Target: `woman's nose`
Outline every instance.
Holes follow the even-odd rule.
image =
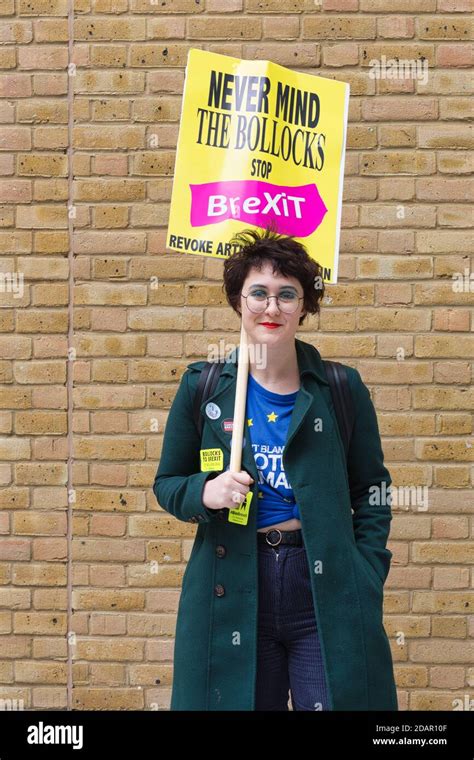
[[[277,298],[272,296],[273,297],[269,297],[267,307],[265,311],[270,314],[275,314],[280,312],[279,307],[277,302]]]

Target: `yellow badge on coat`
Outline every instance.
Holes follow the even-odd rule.
[[[223,450],[218,448],[212,448],[210,449],[206,449],[200,450],[201,471],[218,471],[223,470],[224,463]]]

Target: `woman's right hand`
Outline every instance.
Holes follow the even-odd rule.
[[[216,510],[224,508],[234,509],[240,506],[245,499],[247,494],[250,489],[250,485],[254,483],[254,479],[245,471],[234,473],[228,470],[215,477],[206,481],[202,497],[203,505],[209,509]]]

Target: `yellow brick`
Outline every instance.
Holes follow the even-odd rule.
[[[16,379],[19,383],[36,384],[60,384],[65,382],[66,378],[66,368],[64,362],[55,360],[53,361],[18,362],[16,366]],[[54,422],[58,418],[51,417],[54,427]],[[63,432],[58,430],[55,432]],[[22,431],[27,433],[27,430]]]
[[[113,145],[115,150],[122,149],[132,149],[144,147],[145,139],[145,127],[142,126],[110,125],[106,129],[96,126],[92,127],[79,125],[74,128],[73,142],[77,149],[111,149]]]
[[[29,463],[20,463],[15,466],[16,482],[19,485],[57,485],[66,482],[66,463],[39,463],[31,462]]]
[[[67,124],[68,118],[67,104],[65,101],[51,100],[32,99],[26,102],[19,100],[17,108],[17,121],[27,123],[36,123]]]
[[[31,454],[31,447],[29,439],[15,438],[7,437],[9,438],[0,438],[0,459],[8,460],[12,461],[22,459],[28,459]]]
[[[118,206],[97,206],[94,212],[94,220],[96,228],[114,228],[125,227],[128,225],[129,213],[128,207]]]
[[[468,591],[457,592],[449,591],[436,591],[432,592],[422,591],[413,591],[413,612],[423,612],[428,613],[447,612],[469,614],[470,609],[474,601],[474,592]]]
[[[115,689],[94,687],[95,688],[75,687],[73,691],[73,703],[74,709],[81,710],[143,710],[144,706],[144,694],[143,689],[139,688],[113,688]]]
[[[65,636],[67,629],[67,617],[66,613],[50,612],[38,612],[18,612],[14,613],[14,629],[16,634],[51,635]]]
[[[338,39],[372,39],[376,37],[376,19],[368,17],[364,18],[355,16],[336,16],[324,17],[312,15],[305,15],[302,20],[302,39],[319,39],[323,40]]]
[[[75,445],[75,455],[77,459],[110,459],[114,460],[127,459],[143,459],[145,455],[145,440],[137,437],[130,438],[129,440],[114,437],[110,439],[107,437],[82,438],[77,435]]]
[[[94,100],[92,106],[92,113],[94,121],[109,121],[128,120],[130,117],[130,112],[131,106],[129,100],[115,97],[116,98]],[[103,157],[97,155],[96,159],[103,158]],[[81,171],[81,175],[87,172]]]
[[[46,662],[27,662],[17,661],[15,667],[15,679],[17,683],[48,683],[53,684],[66,683],[67,679],[67,667],[66,663],[62,663],[54,662],[50,663]]]
[[[439,638],[449,637],[454,638],[465,638],[467,633],[467,628],[466,619],[459,616],[445,616],[441,617],[433,617],[432,626],[432,636]]]
[[[18,175],[53,176],[67,176],[67,156],[62,155],[48,154],[19,154],[17,159]]]
[[[145,495],[135,491],[128,491],[125,489],[116,489],[109,491],[94,489],[83,490],[78,488],[76,494],[76,500],[73,507],[78,510],[92,510],[112,512],[145,511]]]
[[[412,546],[412,561],[420,563],[429,563],[468,564],[474,562],[474,544],[466,542],[431,541],[426,543],[420,542],[414,542]]]
[[[140,180],[123,179],[111,180],[98,179],[94,180],[77,180],[75,198],[78,202],[83,201],[91,202],[102,201],[122,201],[145,200],[145,183]]]
[[[34,205],[36,206],[17,206],[17,223],[20,228],[63,228],[67,227],[67,209],[63,206]]]
[[[74,30],[74,39],[92,41],[98,40],[111,41],[125,40],[130,41],[146,38],[146,19],[135,17],[105,19],[98,17],[91,18],[83,17],[75,19]]]
[[[23,586],[65,586],[67,579],[67,568],[63,565],[44,563],[30,563],[27,565],[19,563],[14,567],[13,576],[13,581],[16,585]]]
[[[98,284],[85,286],[78,285],[76,291],[77,303],[81,304],[85,303],[94,304],[123,305],[133,306],[146,304],[147,296],[146,287],[140,284],[113,284],[109,285],[96,283]]]
[[[65,412],[17,412],[15,422],[16,432],[20,434],[43,435],[52,435],[63,434],[67,432],[67,417]]]
[[[73,592],[73,600],[74,608],[78,610],[95,610],[100,609],[114,612],[122,610],[143,610],[145,606],[145,592],[140,590],[131,590],[127,589],[114,591],[95,589],[90,589],[82,591],[77,590]],[[88,645],[86,640],[83,645]]]
[[[428,669],[422,666],[406,665],[398,665],[394,668],[397,687],[402,688],[426,687],[428,684]]]

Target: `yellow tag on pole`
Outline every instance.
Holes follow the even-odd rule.
[[[241,525],[247,525],[249,513],[250,503],[253,495],[253,491],[249,491],[246,496],[244,501],[239,507],[235,508],[229,510],[228,521],[234,523]]]
[[[200,450],[201,471],[218,471],[223,470],[223,450],[218,448],[213,448],[207,449]]]

